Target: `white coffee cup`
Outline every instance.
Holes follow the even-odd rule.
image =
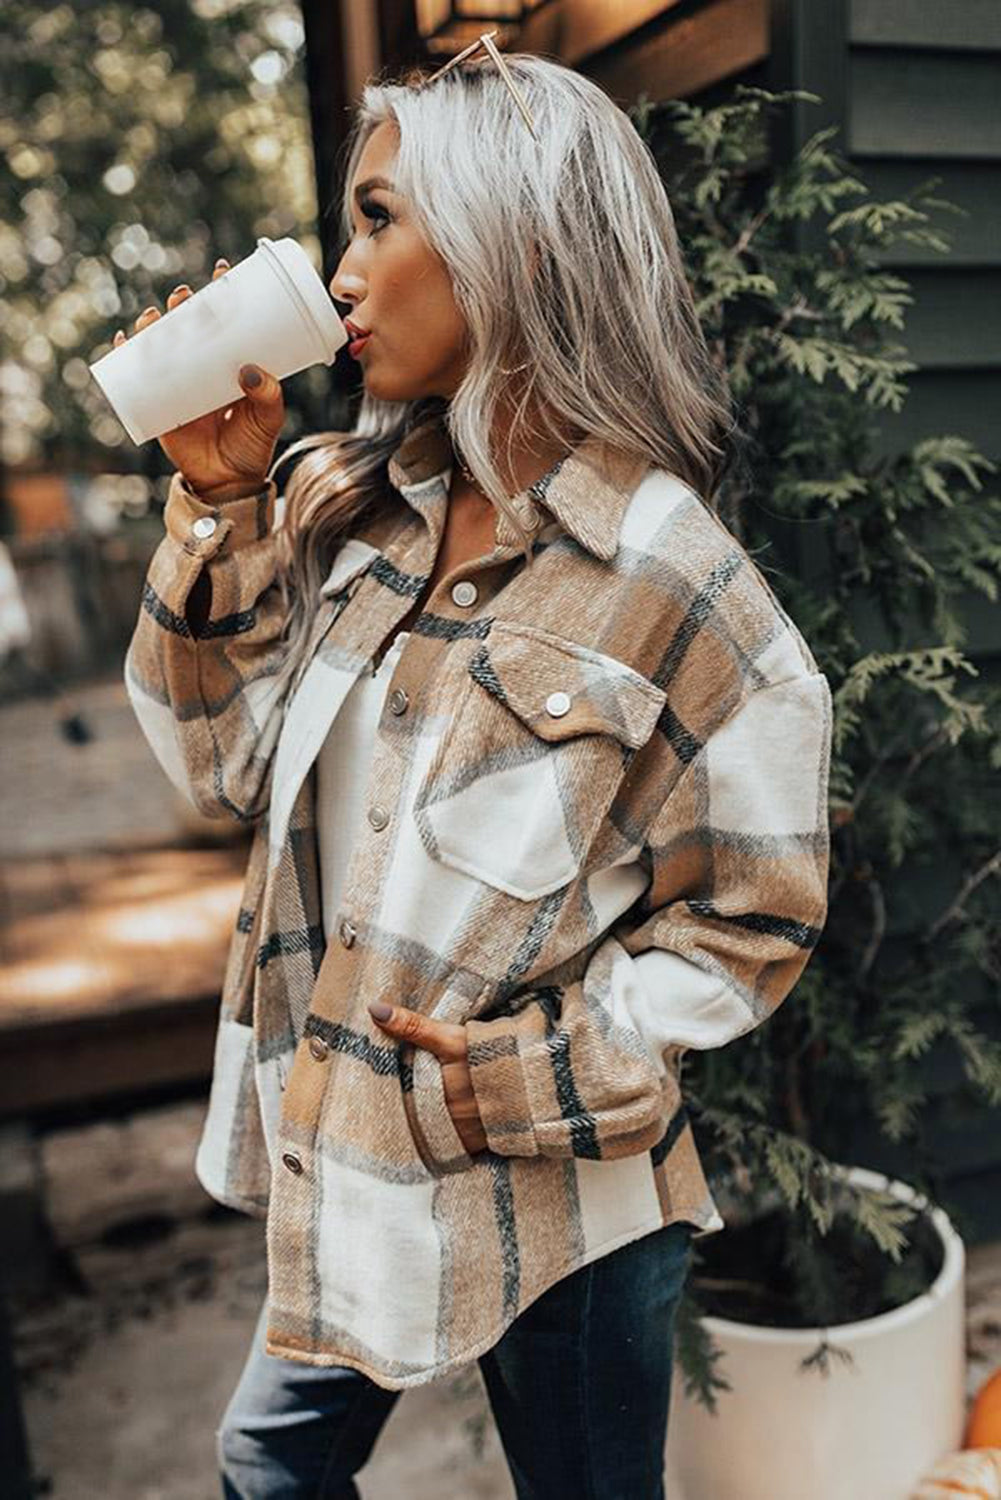
[[[261,236],[257,250],[88,367],[135,444],[140,444],[244,397],[237,373],[243,364],[259,365],[280,379],[320,362],[330,365],[349,336],[328,293],[304,249],[291,237],[273,241]]]

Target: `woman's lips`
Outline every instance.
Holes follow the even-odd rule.
[[[348,351],[352,358],[358,358],[360,353],[367,343],[371,335],[367,334],[363,336],[353,340],[348,344]]]

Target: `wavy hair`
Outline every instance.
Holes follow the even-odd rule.
[[[628,117],[594,82],[551,59],[515,52],[504,58],[533,115],[538,141],[532,137],[492,61],[476,57],[430,84],[420,70],[365,86],[348,141],[342,206],[342,244],[352,236],[351,188],[364,144],[378,124],[394,123],[400,137],[394,178],[427,242],[442,259],[469,334],[466,373],[450,401],[433,396],[396,404],[364,394],[352,431],[312,434],[289,447],[270,472],[295,454],[307,452],[288,481],[279,538],[293,658],[302,648],[336,542],[358,516],[388,502],[387,462],[407,432],[433,414],[441,414],[451,440],[485,494],[524,538],[528,563],[531,543],[515,513],[489,437],[502,410],[510,421],[506,472],[513,471],[510,455],[539,438],[567,446],[592,435],[679,476],[713,509],[735,429],[724,373],[711,360],[683,266],[672,208],[654,159]]]

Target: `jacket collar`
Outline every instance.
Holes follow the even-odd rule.
[[[646,457],[613,448],[601,439],[590,435],[536,482],[512,500],[516,511],[533,501],[545,508],[583,548],[605,561],[616,554],[623,515],[650,462]],[[436,537],[444,527],[448,488],[454,456],[443,414],[434,414],[410,430],[389,459],[388,475],[390,482],[425,520]],[[518,537],[503,515],[497,517],[497,540],[502,545],[518,545]]]

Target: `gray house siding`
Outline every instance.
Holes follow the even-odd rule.
[[[839,126],[835,144],[879,198],[900,197],[919,184],[938,177],[933,194],[965,210],[965,217],[942,211],[937,221],[952,246],[947,254],[898,246],[881,259],[909,282],[915,301],[908,312],[903,343],[918,369],[908,377],[909,395],[901,413],[884,415],[878,448],[888,456],[926,436],[951,433],[966,437],[997,463],[1001,458],[1001,7],[996,0],[953,0],[946,6],[910,0],[773,0],[772,87],[802,87],[822,96],[822,105],[797,105],[784,144],[792,150],[823,124]],[[942,1183],[960,1218],[959,1228],[972,1243],[1001,1235],[1001,1138],[997,1110],[959,1104],[960,1066],[953,1047],[935,1047],[928,1057],[926,1121]],[[911,870],[904,891],[907,914],[889,940],[891,947],[909,944],[913,931],[941,909],[942,893],[955,890],[963,877],[958,862],[945,853],[934,871]],[[985,681],[1001,681],[1001,621],[997,607],[972,592],[961,611],[968,633],[965,649]],[[842,1159],[861,1160],[907,1178],[909,1155],[859,1135],[837,1143]],[[979,1023],[992,1038],[1001,1035],[998,998],[982,980]],[[997,819],[997,780],[983,786],[984,817]],[[870,644],[882,643],[874,628]]]

